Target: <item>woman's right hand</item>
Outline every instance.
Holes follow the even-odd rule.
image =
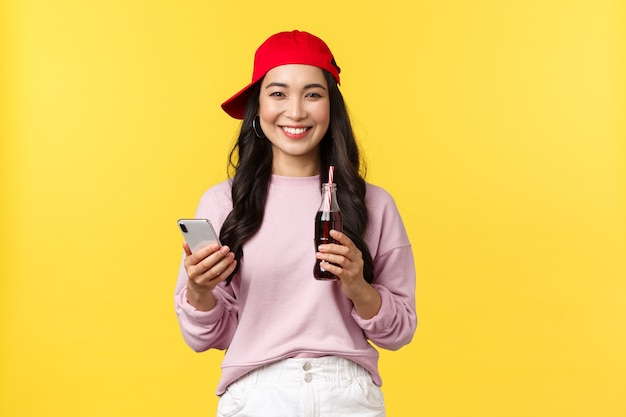
[[[213,289],[221,282],[225,280],[234,270],[236,265],[235,256],[230,250],[228,246],[220,246],[216,243],[208,245],[192,254],[190,249],[186,242],[182,243],[186,254],[184,261],[184,266],[188,275],[187,290],[187,301],[198,310],[203,311],[209,311],[215,306],[216,302],[215,298],[212,293]]]

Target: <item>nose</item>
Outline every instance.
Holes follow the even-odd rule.
[[[300,120],[306,117],[306,110],[304,104],[300,99],[296,98],[292,98],[292,99],[288,101],[287,106],[286,112],[286,116],[293,120]]]

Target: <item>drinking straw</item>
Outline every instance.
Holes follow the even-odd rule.
[[[334,166],[330,165],[329,167],[328,182],[329,192],[328,197],[328,201],[329,211],[332,207],[331,203],[332,201],[333,179],[334,171]]]

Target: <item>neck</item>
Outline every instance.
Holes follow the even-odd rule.
[[[312,161],[304,162],[301,160],[286,160],[283,158],[280,162],[275,158],[272,165],[272,173],[279,176],[296,177],[307,177],[314,176],[319,174],[319,161]]]

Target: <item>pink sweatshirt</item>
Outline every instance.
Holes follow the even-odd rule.
[[[342,293],[338,282],[314,280],[313,267],[315,260],[314,219],[321,200],[319,177],[290,177],[272,176],[262,227],[245,245],[239,271],[229,286],[220,285],[213,291],[218,304],[209,312],[198,311],[186,301],[187,276],[182,261],[175,293],[175,307],[184,339],[194,351],[204,351],[211,348],[227,349],[222,365],[222,375],[216,394],[221,395],[232,382],[257,367],[289,357],[319,357],[331,355],[345,358],[360,364],[370,372],[375,383],[382,384],[378,369],[378,352],[367,340],[384,349],[395,350],[410,342],[416,329],[417,321],[415,306],[415,268],[412,250],[403,224],[392,197],[381,188],[367,184],[366,200],[370,218],[365,239],[374,261],[375,286],[382,298],[382,305],[376,317],[366,320],[357,315],[350,300]],[[209,219],[218,231],[232,208],[229,182],[225,181],[210,189],[202,196],[195,217]]]

